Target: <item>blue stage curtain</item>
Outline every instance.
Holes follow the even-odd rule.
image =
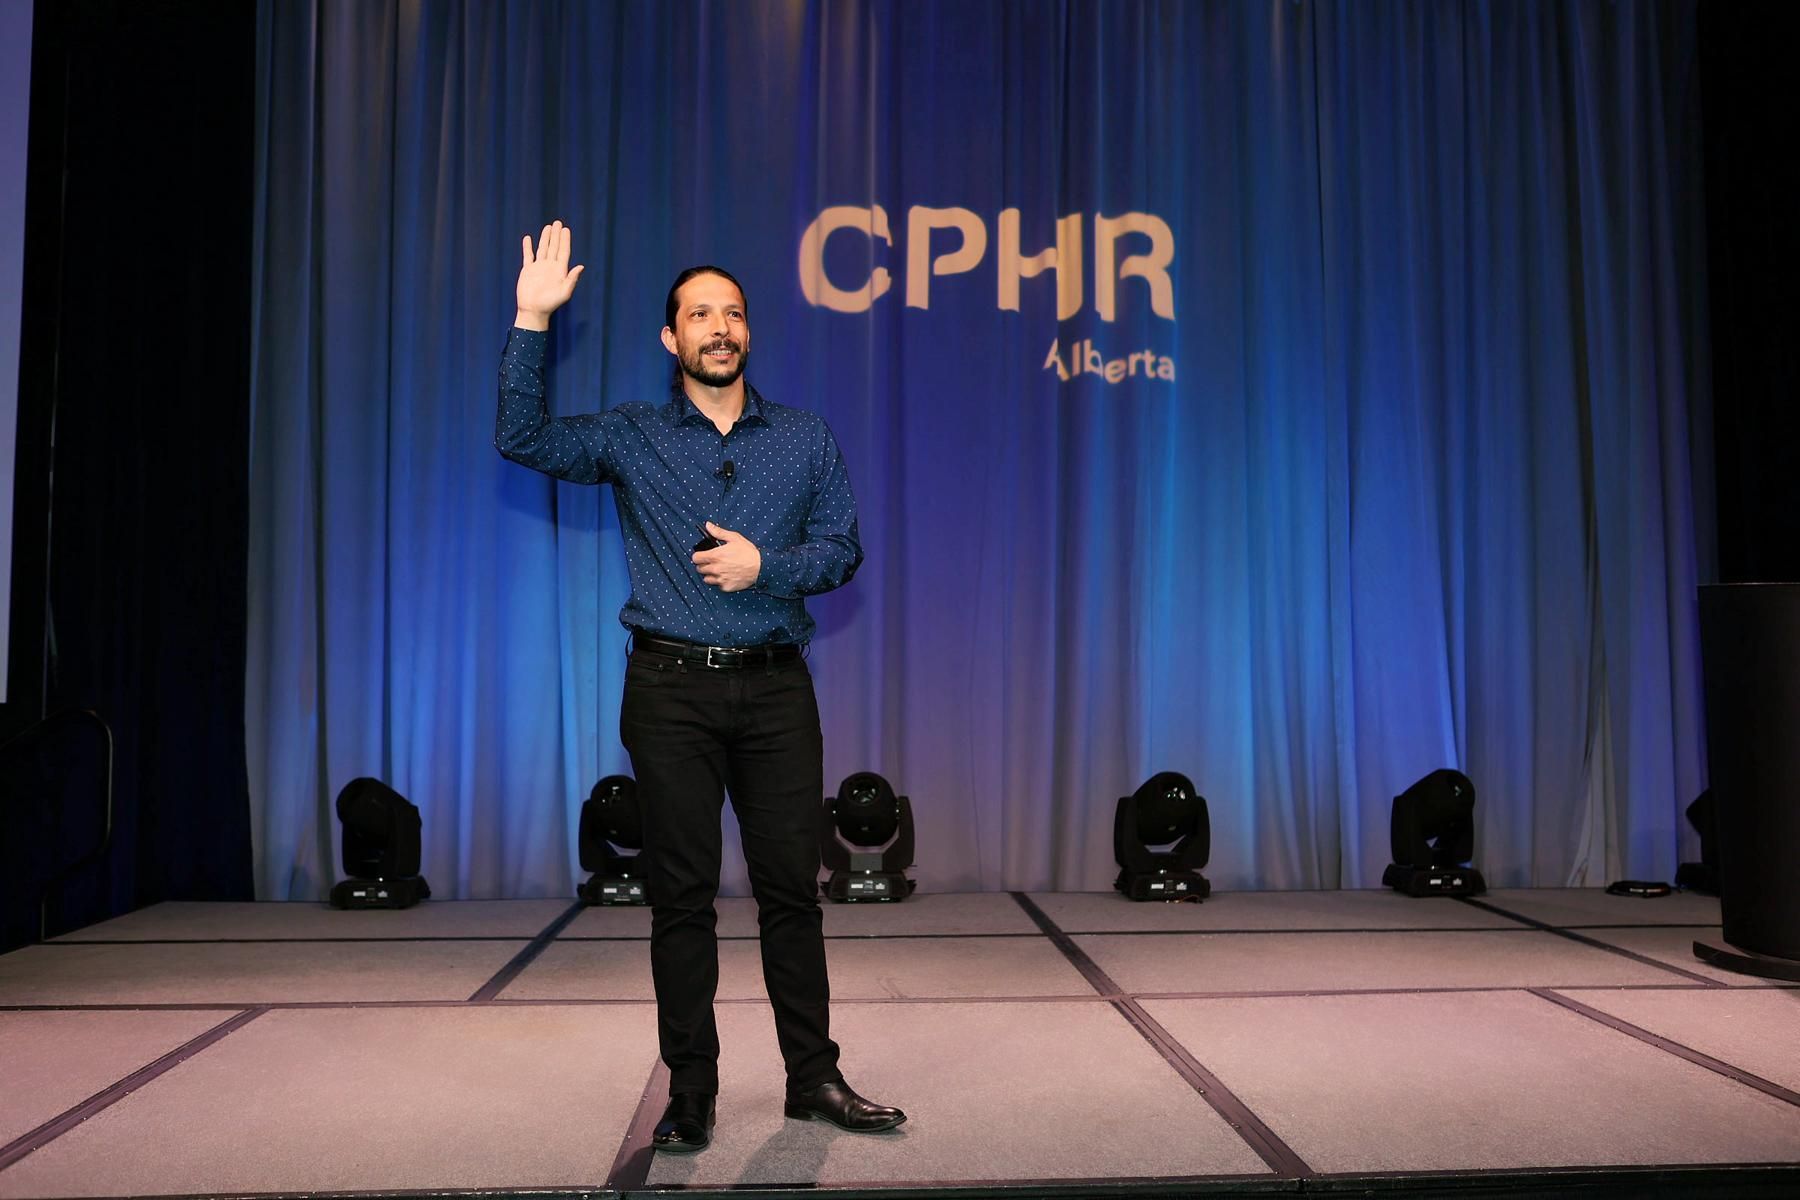
[[[665,394],[670,363],[657,342],[667,282],[683,265],[719,261],[747,283],[758,388],[832,423],[860,500],[867,564],[849,587],[813,603],[828,782],[874,768],[913,798],[924,887],[1105,889],[1115,799],[1162,768],[1189,773],[1211,804],[1218,887],[1374,887],[1386,862],[1389,798],[1435,767],[1459,766],[1479,790],[1478,863],[1495,883],[1550,885],[1672,874],[1685,838],[1681,810],[1704,783],[1694,586],[1710,569],[1709,426],[1693,5],[1612,3],[492,3],[263,2],[260,14],[248,733],[259,895],[318,897],[336,872],[332,797],[354,775],[380,775],[424,808],[426,873],[440,896],[568,895],[578,806],[599,775],[630,769],[616,737],[627,583],[611,496],[510,466],[491,446],[498,361],[512,315],[520,236],[563,218],[587,272],[552,333],[552,407],[572,413]],[[831,207],[882,208],[891,240],[840,229],[812,273],[849,292],[884,269],[891,289],[856,313],[807,300],[802,234]],[[1160,245],[1151,229],[1101,241],[1099,224],[1134,212],[1166,225],[1169,287],[1121,268]],[[1026,257],[1073,233],[1055,271],[1021,279],[1006,308],[1008,210]],[[952,219],[979,225],[986,247],[961,271]]]

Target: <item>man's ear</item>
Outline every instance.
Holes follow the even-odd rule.
[[[673,355],[678,354],[677,344],[673,332],[669,327],[665,326],[662,330],[660,335],[662,343],[667,351]]]

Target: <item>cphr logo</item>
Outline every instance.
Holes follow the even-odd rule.
[[[1146,283],[1153,314],[1174,321],[1173,289],[1169,273],[1176,245],[1169,224],[1153,214],[1129,211],[1114,218],[1095,213],[1093,225],[1094,310],[1102,321],[1116,321],[1121,281],[1138,278]],[[907,211],[903,301],[909,308],[930,309],[932,278],[971,272],[982,263],[988,251],[988,227],[981,217],[967,208],[912,206]],[[1020,307],[1021,282],[1051,271],[1055,276],[1058,321],[1075,317],[1084,303],[1084,213],[1069,214],[1057,220],[1055,244],[1028,256],[1021,251],[1020,209],[1007,207],[997,215],[996,307],[1016,312]],[[874,266],[865,280],[850,288],[828,278],[824,263],[826,243],[834,233],[856,234],[894,246],[888,213],[881,205],[826,207],[806,228],[799,247],[799,279],[807,303],[841,313],[864,313],[893,288],[893,276],[885,266]],[[941,230],[960,233],[958,247],[933,255],[933,232]],[[1127,236],[1148,238],[1148,250],[1120,257],[1118,242]]]

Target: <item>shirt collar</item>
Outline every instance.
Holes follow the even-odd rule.
[[[663,408],[671,424],[681,425],[697,422],[711,423],[708,417],[696,407],[678,382],[672,389],[671,401]],[[769,425],[765,407],[765,402],[758,391],[746,381],[746,406],[739,419],[739,424],[753,422]]]

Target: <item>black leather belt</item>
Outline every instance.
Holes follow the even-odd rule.
[[[747,647],[719,647],[634,632],[632,641],[633,651],[643,651],[714,669],[739,669],[772,665],[798,659],[803,649],[797,644],[769,644]]]

